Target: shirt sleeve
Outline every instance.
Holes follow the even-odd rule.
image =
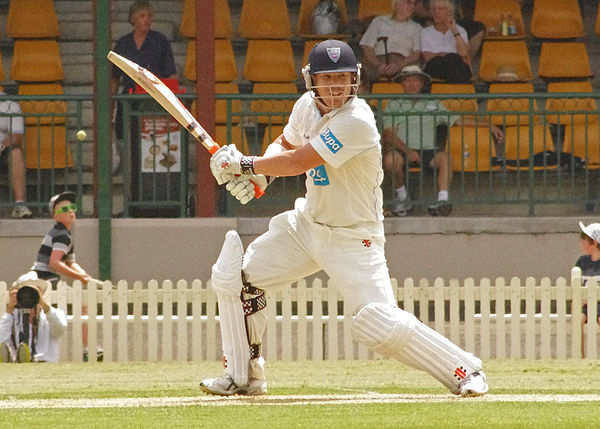
[[[162,48],[161,49],[162,52],[161,59],[160,71],[161,77],[165,78],[176,74],[177,72],[175,64],[174,57],[172,50],[171,45],[168,39],[162,33],[158,33],[160,36]]]
[[[11,117],[10,130],[11,134],[24,134],[24,121],[22,116],[15,116]],[[21,114],[21,109],[19,104],[13,101],[9,101],[8,112],[14,114]]]
[[[358,118],[353,118],[353,121],[332,121],[327,128],[323,129],[319,135],[311,139],[310,143],[324,160],[328,164],[335,168],[339,168],[346,162],[358,154],[372,147],[374,141],[378,141],[377,131],[375,127],[371,127],[368,123]]]
[[[362,46],[366,46],[374,48],[377,41],[378,28],[379,26],[378,24],[381,18],[376,16],[371,22],[364,34],[359,43]]]
[[[13,320],[13,315],[9,313],[5,312],[0,320],[0,343],[3,343],[9,341],[12,332]]]
[[[50,306],[50,309],[48,313],[46,313],[46,317],[49,324],[50,330],[50,334],[52,338],[58,338],[63,335],[66,331],[67,327],[67,320],[65,312],[63,310]]]
[[[283,130],[283,134],[286,141],[295,146],[299,147],[303,145],[304,140],[299,127],[301,122],[301,112],[305,110],[307,101],[307,97],[311,97],[308,93],[301,97],[294,105],[291,113],[289,117],[288,122],[285,126]]]

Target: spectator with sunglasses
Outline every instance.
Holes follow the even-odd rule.
[[[87,283],[91,276],[75,261],[74,245],[70,230],[75,223],[77,207],[75,203],[77,197],[71,192],[63,192],[52,197],[49,202],[49,211],[56,223],[53,227],[45,236],[38,251],[37,258],[30,272],[23,275],[32,278],[50,281],[54,290],[62,275]]]

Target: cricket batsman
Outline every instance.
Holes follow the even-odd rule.
[[[306,174],[306,197],[296,199],[294,208],[272,218],[267,232],[253,241],[245,251],[237,231],[228,231],[218,259],[212,269],[212,286],[218,296],[225,371],[220,377],[204,379],[200,386],[203,391],[217,395],[261,395],[267,392],[264,360],[261,355],[261,345],[267,322],[265,290],[287,285],[321,270],[325,271],[353,311],[352,333],[355,340],[376,352],[428,373],[457,395],[476,396],[486,394],[488,387],[480,359],[463,350],[398,306],[394,296],[385,257],[381,183],[383,177],[380,139],[373,113],[365,101],[356,97],[360,79],[360,67],[350,46],[344,42],[330,39],[314,46],[302,71],[307,91],[296,103],[282,134],[267,148],[263,156],[244,156],[234,145],[224,146],[212,156],[210,166],[215,179],[244,205],[255,197],[254,183],[264,190],[274,177]]]

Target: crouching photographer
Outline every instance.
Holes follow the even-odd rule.
[[[50,306],[44,299],[44,294],[50,286],[50,281],[35,279],[19,279],[9,290],[9,299],[5,313],[0,320],[0,362],[6,363],[15,362],[19,363],[32,362],[55,362],[59,361],[61,339],[67,328],[66,314],[63,310]]]

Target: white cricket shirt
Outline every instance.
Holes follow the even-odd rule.
[[[307,91],[295,104],[283,133],[287,141],[297,147],[310,143],[326,163],[306,172],[306,204],[303,214],[313,221],[330,227],[365,228],[375,234],[383,234],[382,191],[380,186],[383,178],[381,157],[380,138],[373,113],[365,101],[356,97],[341,108],[321,116],[311,93]]]

